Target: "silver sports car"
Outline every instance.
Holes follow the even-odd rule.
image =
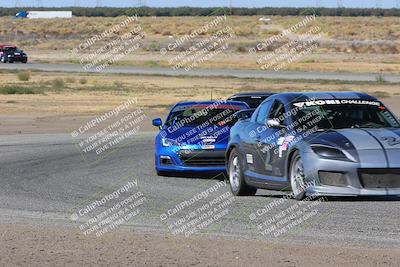
[[[390,110],[376,98],[366,94],[354,92],[327,92],[325,93],[286,93],[273,95],[267,99],[256,109],[251,118],[240,120],[231,128],[230,139],[226,153],[227,168],[232,192],[236,195],[254,195],[257,188],[292,191],[293,198],[300,200],[309,195],[315,194],[327,196],[400,195],[400,123]]]

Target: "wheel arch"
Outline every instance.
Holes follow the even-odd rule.
[[[296,152],[300,153],[300,149],[297,147],[293,147],[288,154],[288,156],[286,160],[285,167],[285,176],[288,182],[289,181],[290,181],[289,175],[290,169],[290,165],[294,155],[295,155]]]
[[[237,144],[233,143],[231,144],[227,147],[227,149],[225,155],[225,161],[226,167],[228,170],[228,167],[230,155],[233,149],[237,149]]]

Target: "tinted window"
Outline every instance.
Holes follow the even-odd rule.
[[[177,125],[180,127],[190,126],[191,127],[205,124],[213,124],[221,127],[226,125],[231,126],[237,122],[237,118],[233,115],[242,108],[238,106],[217,107],[215,108],[210,106],[197,105],[192,106],[180,106],[174,109],[170,114],[166,122],[167,126]]]
[[[231,100],[244,102],[248,104],[250,108],[254,109],[258,107],[268,96],[246,96],[242,97],[235,97],[228,99]]]
[[[266,119],[269,111],[273,102],[274,101],[268,101],[264,103],[263,103],[258,110],[257,119],[256,117],[256,122],[260,124],[265,124]]]
[[[332,129],[353,128],[371,128],[394,127],[400,127],[399,123],[396,119],[387,109],[382,103],[370,101],[362,102],[357,102],[350,104],[330,104],[323,100],[319,100],[314,102],[308,102],[312,104],[300,106],[300,109],[295,103],[293,108],[299,109],[295,117],[296,120],[303,121],[302,118],[318,118],[318,120],[314,120],[314,125],[321,129],[327,129],[334,128]],[[314,103],[320,101],[320,105]],[[350,100],[342,100],[346,102]]]
[[[268,118],[271,119],[275,119],[279,121],[279,122],[283,124],[285,120],[284,114],[285,112],[285,108],[283,103],[277,100],[274,103],[273,107],[270,112]]]

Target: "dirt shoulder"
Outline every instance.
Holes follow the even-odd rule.
[[[0,229],[0,238],[1,242],[0,251],[0,265],[5,266],[67,266],[209,266],[350,266],[400,266],[400,249],[381,249],[349,248],[345,247],[286,244],[273,244],[261,241],[217,239],[202,237],[196,237],[190,238],[152,234],[144,234],[133,231],[119,231],[107,234],[98,238],[86,237],[74,228],[61,228],[42,226],[34,226],[1,224]]]

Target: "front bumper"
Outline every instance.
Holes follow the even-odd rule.
[[[176,172],[221,172],[226,171],[225,162],[225,153],[226,145],[216,144],[214,149],[204,149],[200,146],[165,147],[158,149],[155,155],[155,165],[157,171]]]
[[[12,57],[8,57],[9,62],[10,61],[17,62],[27,62],[28,58],[25,56],[26,57],[22,56],[10,56]]]
[[[304,157],[304,167],[307,181],[309,185],[306,190],[306,195],[337,196],[400,196],[400,183],[396,179],[400,179],[400,168],[387,168],[387,166],[369,166],[366,168],[359,163],[355,162],[339,161],[335,160],[323,159],[312,153],[306,153]],[[375,187],[374,183],[367,184],[365,182],[362,178],[362,174],[370,171],[373,170],[377,173],[375,178],[378,180],[389,173],[394,175],[389,179],[382,179],[383,183],[375,183],[378,186]],[[336,184],[337,180],[333,183],[329,184],[325,180],[321,178],[321,171],[331,173],[341,174],[341,180],[344,184],[338,185]]]

